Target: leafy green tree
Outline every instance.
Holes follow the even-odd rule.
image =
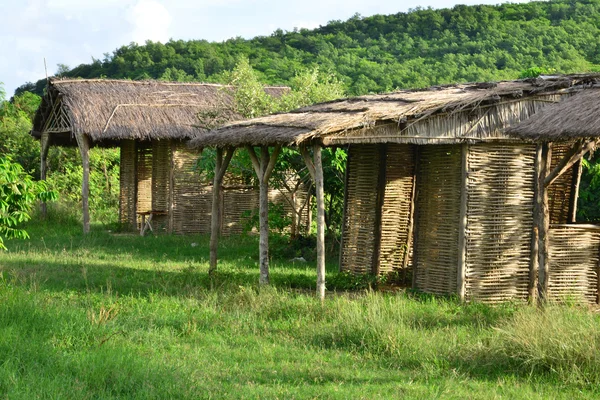
[[[273,98],[266,93],[265,84],[261,83],[259,73],[255,71],[246,58],[241,58],[233,71],[229,74],[227,83],[231,86],[227,89],[233,98],[233,103],[223,105],[228,108],[201,116],[201,126],[212,129],[223,123],[215,115],[227,115],[234,113],[250,118],[261,116],[276,112],[283,112],[320,102],[333,100],[345,96],[344,85],[331,74],[321,72],[318,67],[301,70],[292,78],[290,91],[279,98]],[[328,203],[327,222],[330,228],[338,228],[332,221],[337,221],[341,215],[343,204],[343,182],[346,154],[344,150],[327,148],[323,152],[326,195]],[[286,193],[288,199],[294,198],[303,185],[311,187],[312,183],[303,159],[297,151],[286,147],[282,149],[271,178],[271,185]],[[231,173],[249,183],[255,181],[254,172],[250,159],[246,151],[238,151],[233,158],[228,169]],[[214,170],[215,151],[206,149],[199,160],[199,167],[210,179]],[[308,205],[298,204],[293,206],[295,214],[292,219],[292,236],[298,234],[299,217]],[[280,210],[276,207],[269,210],[274,213]]]
[[[45,182],[41,181],[35,182],[31,176],[27,174],[19,164],[15,163],[8,157],[0,156],[0,249],[5,250],[4,240],[9,239],[20,238],[24,239],[29,237],[26,231],[18,227],[30,219],[30,213],[32,205],[38,200],[45,201],[55,200],[57,197],[55,192],[48,191]]]

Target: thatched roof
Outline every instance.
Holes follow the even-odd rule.
[[[557,101],[563,95],[587,85],[596,85],[600,80],[600,74],[582,74],[545,77],[524,80],[442,86],[416,91],[405,90],[387,94],[362,96],[313,105],[282,114],[277,114],[240,122],[233,122],[190,141],[192,147],[258,145],[297,145],[311,140],[327,144],[386,142],[405,135],[415,135],[413,143],[441,143],[455,140],[478,139],[477,129],[481,119],[497,132],[528,117],[547,104]],[[423,130],[436,128],[432,124],[416,124],[428,120],[434,120],[434,116],[453,116],[458,122],[444,126],[445,132],[438,137],[424,139],[418,136]],[[482,108],[505,105],[509,105],[493,115],[486,113],[477,114]],[[390,126],[396,136],[379,136],[381,130],[374,129],[382,126]],[[456,133],[449,133],[448,126],[460,126]]]
[[[550,105],[535,115],[507,130],[508,134],[525,139],[540,141],[564,141],[580,137],[600,137],[600,88],[592,87],[580,91],[556,104]]]
[[[45,131],[71,139],[76,134],[87,134],[94,143],[124,139],[148,140],[161,139],[189,139],[203,133],[198,117],[198,113],[205,113],[213,118],[215,112],[219,114],[218,118],[221,122],[242,119],[231,110],[231,95],[226,86],[213,84],[95,79],[85,80],[81,79],[69,80],[51,79],[41,105],[35,116],[32,134],[38,138]],[[270,87],[265,89],[268,94],[278,96],[290,89],[281,87]]]

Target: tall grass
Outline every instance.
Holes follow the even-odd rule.
[[[401,292],[394,294],[372,291],[330,292],[323,304],[312,293],[316,276],[313,265],[295,264],[286,259],[272,259],[272,286],[258,287],[257,237],[223,238],[218,276],[211,282],[207,277],[208,238],[200,236],[140,236],[110,233],[106,227],[96,226],[91,235],[82,237],[79,224],[54,220],[30,226],[32,241],[9,241],[10,252],[0,255],[0,395],[7,398],[458,398],[591,398],[600,396],[599,352],[600,318],[584,306],[553,306],[542,309],[516,304],[493,307]],[[336,274],[336,264],[328,264],[328,276]]]

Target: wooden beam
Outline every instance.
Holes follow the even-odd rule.
[[[48,133],[43,133],[41,136],[41,150],[40,157],[41,161],[40,166],[40,179],[45,181],[47,177],[47,158],[50,145],[50,138]],[[47,219],[47,206],[46,202],[42,202],[40,206],[42,219]]]
[[[544,182],[545,186],[549,186],[565,172],[572,166],[576,163],[581,160],[584,155],[595,148],[597,144],[597,140],[591,140],[585,144],[581,142],[576,143],[563,158],[551,172],[549,172]]]
[[[276,162],[276,161],[281,150],[281,146],[279,145],[275,145],[273,151],[271,155],[268,154],[268,148],[266,148],[267,153],[266,154],[267,157],[269,161],[266,167],[264,174],[264,179],[267,180],[271,177],[272,172],[274,169]]]
[[[304,146],[300,146],[299,150],[305,162],[305,164],[314,183],[315,180],[316,182],[316,175],[315,166],[312,160],[307,148]]]
[[[253,147],[248,145],[245,147],[248,152],[249,156],[250,156],[251,162],[257,176],[260,180],[261,171],[260,170],[260,163]]]
[[[88,234],[90,231],[89,199],[89,176],[90,172],[89,157],[90,142],[88,136],[84,134],[76,135],[76,138],[82,159],[83,174],[82,185],[82,199],[83,221],[83,230],[84,234]]]
[[[466,234],[467,224],[467,220],[468,194],[467,190],[468,180],[468,157],[469,147],[467,143],[463,143],[461,147],[461,181],[458,236],[458,254],[457,277],[457,293],[460,300],[464,302],[466,291],[466,268],[467,246]]]
[[[540,191],[538,197],[540,202],[539,206],[540,210],[538,217],[538,233],[539,237],[538,254],[538,274],[539,278],[538,287],[539,300],[544,304],[547,300],[547,296],[549,281],[549,228],[550,222],[548,196],[548,192],[546,182],[551,163],[552,151],[551,144],[545,143],[542,146],[542,156],[540,172],[540,182],[538,187]]]
[[[210,254],[209,275],[213,276],[217,269],[218,249],[218,243],[221,230],[222,221],[221,214],[221,195],[222,183],[225,172],[235,151],[235,148],[228,148],[224,158],[223,156],[223,148],[217,148],[216,152],[215,167],[215,172],[213,180],[212,197],[211,223]]]
[[[323,302],[325,295],[325,218],[324,184],[324,179],[322,165],[322,160],[321,147],[318,143],[313,146],[314,160],[315,180],[317,203],[317,295]]]

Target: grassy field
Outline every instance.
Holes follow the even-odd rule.
[[[107,232],[106,227],[96,226],[90,236],[84,238],[75,222],[30,223],[31,240],[8,242],[10,252],[0,254],[0,399],[42,399],[313,398],[482,398],[591,398],[600,396],[600,319],[593,311],[577,306],[550,307],[543,311],[521,305],[490,307],[478,304],[462,306],[453,301],[401,293],[368,292],[330,293],[323,305],[311,293],[316,278],[313,264],[293,264],[284,257],[272,259],[271,287],[258,289],[257,237],[228,238],[221,241],[219,273],[212,283],[207,277],[208,236],[138,236]],[[330,264],[327,273],[334,277],[338,266]]]

